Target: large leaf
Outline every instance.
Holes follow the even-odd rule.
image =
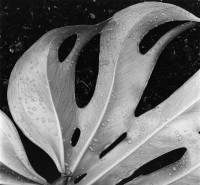
[[[199,184],[200,146],[199,132],[200,128],[199,120],[200,76],[199,71],[172,95],[155,109],[147,112],[136,118],[134,114],[136,108],[150,77],[158,56],[166,45],[181,32],[200,21],[197,17],[174,5],[152,2],[146,2],[129,7],[117,13],[109,20],[93,26],[83,26],[65,27],[54,30],[46,34],[31,47],[19,60],[13,70],[9,81],[8,96],[9,107],[14,119],[26,136],[45,151],[54,161],[59,171],[72,176],[69,183],[86,185],[95,184],[110,184],[123,183],[122,179],[135,173],[139,167],[167,152],[181,147],[187,149],[183,157],[177,162],[149,175],[138,176],[132,180],[130,184],[158,184],[162,185],[171,183],[178,184],[184,183],[193,184]],[[74,95],[74,73],[75,65],[78,55],[85,44],[100,31],[101,33],[101,44],[99,60],[99,72],[93,97],[86,107],[82,108],[77,107]],[[163,23],[176,20],[188,22],[167,32],[146,54],[139,53],[139,43],[144,35],[150,30]],[[77,40],[71,52],[61,64],[58,59],[58,48],[62,42],[73,34],[77,34]],[[124,140],[103,157],[102,152],[121,135]]]
[[[44,179],[36,173],[30,164],[28,160],[16,129],[13,124],[7,116],[1,111],[0,112],[0,184],[8,185],[29,184],[37,185],[38,184],[47,184],[46,180]]]
[[[74,98],[74,62],[77,58],[77,54],[88,39],[94,36],[105,23],[104,22],[96,26],[85,26],[65,27],[53,30],[42,37],[30,48],[23,55],[16,64],[11,74],[9,82],[8,93],[8,101],[10,110],[15,121],[27,137],[46,152],[47,152],[54,161],[58,169],[61,173],[65,173],[64,150],[68,149],[70,145],[71,135],[76,124],[77,114],[77,110]],[[58,49],[62,42],[73,34],[77,34],[78,38],[73,50],[64,62],[59,62],[58,57]],[[65,150],[65,155],[68,153]]]
[[[188,117],[191,119],[192,115],[189,115],[183,119],[185,128],[193,137],[190,138],[182,129],[179,129],[177,121],[178,117],[182,117],[185,112],[193,107],[199,100],[199,77],[198,73],[183,86],[164,102],[157,107],[156,111],[152,110],[136,118],[134,112],[141,97],[157,58],[164,47],[167,43],[182,31],[192,25],[189,23],[176,28],[169,32],[160,39],[149,52],[143,55],[138,52],[138,43],[147,32],[154,27],[165,22],[173,20],[200,20],[185,11],[177,7],[171,5],[159,3],[143,3],[128,8],[116,14],[104,29],[109,30],[102,33],[101,41],[103,46],[100,55],[100,69],[97,81],[96,90],[91,102],[84,110],[84,114],[79,123],[80,128],[84,133],[84,115],[87,115],[86,119],[88,129],[93,130],[92,134],[92,140],[82,159],[76,169],[72,178],[76,183],[76,178],[83,174],[84,178],[78,184],[110,184],[114,184],[124,178],[129,174],[144,164],[166,152],[183,146],[187,148],[187,154],[191,162],[171,178],[162,173],[156,174],[160,176],[157,184],[164,184],[168,184],[188,173],[199,166],[199,131],[200,125],[196,121],[191,129],[191,121],[187,122]],[[119,144],[105,156],[101,158],[101,152],[124,133],[127,133],[127,138]],[[143,177],[140,181],[136,180],[135,184],[149,183],[150,177],[145,182]],[[95,116],[101,111],[101,116],[90,119],[91,112],[95,111]],[[85,142],[81,137],[77,147]],[[152,184],[156,184],[153,180],[157,179],[152,175]],[[173,135],[178,130],[180,136]],[[152,147],[148,148],[148,143],[152,143]],[[169,166],[169,170],[173,167]],[[83,138],[86,138],[83,133]],[[134,184],[134,179],[131,183]],[[182,137],[180,141],[177,140]],[[140,153],[141,150],[145,152]]]

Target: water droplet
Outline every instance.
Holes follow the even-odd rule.
[[[42,120],[43,123],[47,120],[43,117]]]
[[[123,180],[120,178],[115,182],[118,183]]]
[[[68,163],[65,163],[66,168],[68,165]]]
[[[48,122],[52,122],[53,121],[49,118],[48,117]]]
[[[37,101],[37,98],[33,98],[33,101]]]
[[[34,114],[30,111],[27,112],[31,115],[32,115]]]
[[[129,172],[128,170],[128,176],[132,175],[134,172],[134,170],[130,170]]]
[[[102,149],[105,150],[107,148],[109,148],[107,147],[111,144],[109,143],[105,145],[104,145]]]
[[[96,142],[99,141],[95,138],[93,139],[95,143]]]
[[[171,168],[174,170],[172,171],[176,171],[176,167]]]
[[[104,121],[103,123],[102,121],[102,127],[106,126],[105,125]]]
[[[95,150],[91,147],[93,146],[89,146],[90,151],[94,151]]]
[[[178,135],[180,133],[177,131],[175,131],[175,135]]]
[[[57,133],[55,131],[54,136],[57,136]]]
[[[141,130],[143,133],[145,130],[145,128],[142,127]]]
[[[36,107],[32,107],[32,110],[35,111],[36,109]]]
[[[148,144],[149,145],[151,146],[152,144],[151,140]]]
[[[178,141],[182,140],[182,136],[180,134],[178,137]]]
[[[132,139],[128,139],[127,142],[129,144],[133,143],[132,142]]]
[[[115,95],[112,93],[111,95],[113,99],[116,99]]]

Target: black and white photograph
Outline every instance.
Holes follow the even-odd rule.
[[[0,0],[0,185],[200,185],[200,0],[49,0]]]

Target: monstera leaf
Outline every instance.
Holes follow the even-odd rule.
[[[75,26],[59,28],[48,32],[26,51],[16,64],[10,76],[8,91],[9,108],[16,123],[28,138],[47,153],[55,163],[63,177],[53,184],[106,185],[138,184],[143,185],[200,185],[200,71],[198,71],[176,91],[168,98],[155,108],[148,111],[139,116],[135,116],[135,111],[155,65],[158,57],[166,45],[174,38],[188,28],[198,23],[200,19],[179,7],[169,4],[154,2],[146,2],[131,6],[117,13],[110,19],[93,26]],[[5,114],[1,112],[0,117],[0,144],[0,159],[1,165],[0,184],[49,184],[36,173],[29,163],[16,130]],[[94,93],[88,105],[82,108],[78,107],[75,100],[75,66],[78,55],[86,43],[99,33],[101,33],[99,61],[99,71]],[[142,39],[150,30],[157,26],[172,21],[185,21],[181,25],[174,28],[162,36],[151,49],[145,52],[140,51],[139,46]],[[58,50],[63,41],[73,35],[77,37],[75,44],[71,52],[64,61],[59,61]],[[164,156],[170,152],[181,157],[177,161],[172,158],[166,163]],[[162,168],[159,164],[159,160],[168,164]],[[154,168],[153,172],[149,168]]]

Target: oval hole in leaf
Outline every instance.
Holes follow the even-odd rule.
[[[80,54],[77,61],[75,71],[75,95],[76,103],[79,108],[84,108],[90,101],[94,93],[98,74],[99,68],[99,62],[100,38],[100,34],[98,34],[92,38],[84,47],[80,53]]]
[[[168,22],[160,25],[154,28],[147,33],[142,39],[139,44],[139,52],[142,54],[144,54],[148,52],[161,37],[166,33],[172,29],[184,23],[189,22],[187,21],[171,21],[173,22]]]
[[[159,170],[163,168],[176,162],[181,159],[187,150],[186,148],[182,147],[183,148],[179,148],[164,154],[161,156],[155,159],[154,159],[142,166],[138,169],[130,176],[124,179],[115,185],[123,185],[142,175],[147,175],[154,172]]]
[[[88,173],[84,173],[84,174],[77,176],[75,180],[74,179],[74,184],[76,184],[80,182],[87,174]]]
[[[46,152],[45,152],[31,141],[29,140],[15,124],[16,127],[23,145],[30,163],[36,172],[44,178],[50,183],[54,182],[55,180],[59,178],[61,174],[60,173],[57,169],[56,165]]]
[[[61,63],[63,62],[70,53],[72,50],[76,42],[77,36],[75,33],[74,35],[72,35],[65,39],[61,44],[58,49],[58,58]]]
[[[159,104],[165,100],[180,87],[197,71],[200,69],[199,55],[200,41],[199,33],[200,31],[200,26],[198,25],[185,31],[173,40],[168,44],[160,55],[153,70],[147,85],[137,106],[134,115],[137,117],[151,109],[155,107]]]
[[[103,151],[101,153],[99,157],[101,159],[103,157],[114,148],[127,137],[127,133],[126,132],[124,133],[117,138],[110,146]]]
[[[73,147],[76,146],[77,143],[80,137],[81,132],[79,128],[76,128],[72,136],[71,140],[71,144]]]

